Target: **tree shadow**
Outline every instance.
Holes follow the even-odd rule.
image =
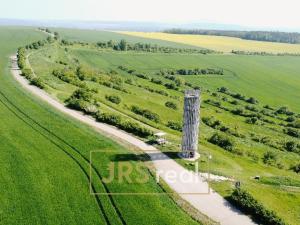
[[[145,153],[139,154],[127,153],[118,154],[114,155],[113,159],[112,160],[116,162],[133,161],[152,161],[161,160],[176,159],[180,158],[180,155],[179,157],[178,152],[167,152],[159,153],[155,152],[153,153]]]

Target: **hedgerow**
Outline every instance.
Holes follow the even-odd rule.
[[[130,133],[132,133],[136,135],[142,137],[146,137],[154,135],[152,134],[154,133],[150,130],[141,126],[137,123],[132,122],[127,120],[123,121],[121,117],[119,115],[106,113],[100,113],[100,112],[96,114],[95,117],[97,121],[106,123],[117,127]]]
[[[167,125],[166,126],[174,130],[180,131],[181,133],[182,129],[182,124],[177,122],[172,121],[168,121]]]
[[[105,98],[109,101],[116,104],[120,104],[121,102],[121,98],[119,96],[113,95],[106,95]]]
[[[147,109],[143,109],[137,106],[132,106],[131,109],[132,113],[133,111],[134,113],[142,116],[157,123],[160,121],[160,118],[158,114],[154,113]]]
[[[234,149],[234,143],[232,139],[231,139],[227,136],[223,134],[219,133],[216,133],[214,134],[207,140],[211,143],[217,145],[222,148],[228,151],[233,151]]]
[[[286,134],[293,137],[299,138],[300,136],[300,131],[296,129],[290,128],[285,129],[283,130],[285,134]]]
[[[177,104],[173,102],[167,101],[165,104],[166,107],[176,110],[177,108]]]
[[[45,84],[43,82],[41,78],[35,78],[37,77],[30,79],[30,84],[35,86],[41,89],[44,89],[45,88]]]
[[[299,173],[300,173],[300,163],[298,164],[297,164],[291,167],[293,168],[291,168],[294,172]]]
[[[257,223],[267,225],[286,225],[286,224],[282,219],[278,217],[274,211],[271,211],[267,209],[260,203],[255,199],[253,197],[251,194],[244,190],[238,188],[233,191],[233,192],[228,199],[231,203],[243,212],[250,215]]]

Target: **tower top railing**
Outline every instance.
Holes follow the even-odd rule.
[[[189,98],[190,97],[199,97],[200,95],[200,90],[196,89],[198,90],[185,90],[185,97]]]

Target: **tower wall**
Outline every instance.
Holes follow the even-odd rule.
[[[194,157],[195,153],[198,149],[198,143],[200,112],[200,90],[188,90],[185,92],[184,105],[183,126],[182,148],[182,152],[184,153],[185,157]]]

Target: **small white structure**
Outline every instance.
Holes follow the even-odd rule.
[[[157,132],[159,133],[155,133],[154,135],[156,138],[156,142],[160,145],[166,144],[167,142],[165,137],[166,135],[166,133],[162,132]]]

